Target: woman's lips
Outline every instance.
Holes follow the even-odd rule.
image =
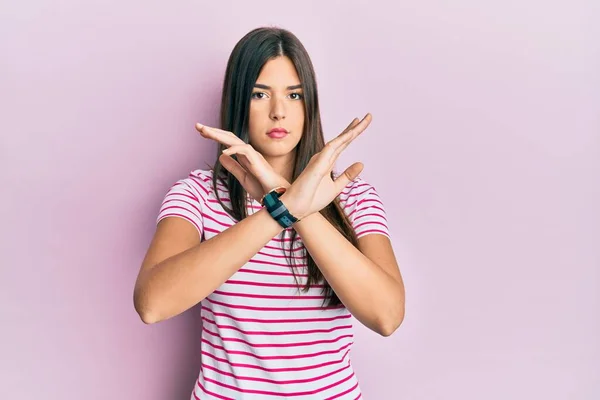
[[[286,130],[280,129],[274,129],[268,133],[268,136],[275,139],[283,138],[283,137],[287,136],[288,132]]]

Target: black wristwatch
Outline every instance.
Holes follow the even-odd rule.
[[[282,227],[287,228],[293,225],[294,223],[299,221],[299,219],[293,216],[279,198],[287,189],[284,187],[278,187],[273,189],[263,196],[260,202],[266,208],[269,213]]]

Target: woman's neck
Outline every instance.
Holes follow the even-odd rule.
[[[295,162],[295,154],[296,153],[278,157],[264,157],[265,159],[271,166],[275,171],[290,183],[292,183],[293,179],[293,174]]]

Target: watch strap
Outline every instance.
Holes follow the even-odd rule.
[[[291,214],[284,204],[279,198],[285,191],[285,187],[283,191],[282,191],[277,188],[272,190],[264,196],[261,202],[270,214],[282,227],[287,228],[300,220]]]

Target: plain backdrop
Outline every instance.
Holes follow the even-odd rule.
[[[392,337],[382,338],[356,323],[356,343],[352,358],[366,399],[417,400],[455,399],[466,400],[592,400],[600,397],[600,3],[596,1],[296,1],[52,1],[32,0],[24,2],[2,2],[0,8],[0,223],[0,398],[9,400],[120,399],[189,399],[200,366],[198,307],[162,323],[145,326],[133,309],[132,294],[136,275],[154,230],[159,206],[166,191],[177,180],[216,158],[216,145],[196,134],[194,123],[216,124],[225,64],[234,44],[246,33],[257,26],[279,26],[295,32],[310,53],[316,70],[326,139],[334,138],[353,118],[372,112],[374,122],[340,157],[338,170],[360,160],[366,165],[362,176],[377,188],[386,206],[394,248],[406,283],[406,321]]]

